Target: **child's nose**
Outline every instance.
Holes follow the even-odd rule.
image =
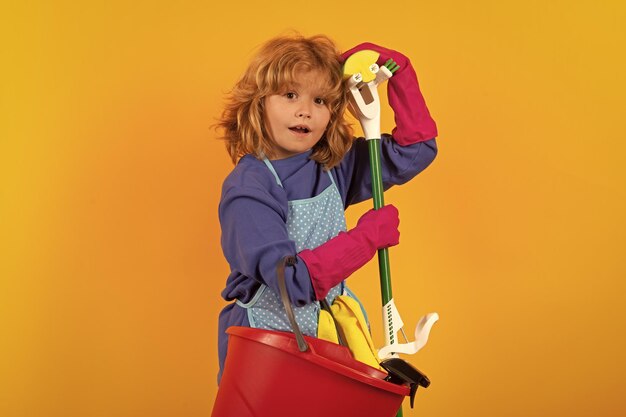
[[[303,112],[299,112],[297,116],[300,117],[305,118],[309,118],[311,117],[309,112],[307,112],[301,111]]]
[[[298,118],[299,117],[310,118],[311,116],[311,106],[303,103],[297,110],[296,114]]]

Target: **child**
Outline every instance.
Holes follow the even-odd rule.
[[[436,127],[424,103],[415,74],[408,59],[399,53],[371,44],[361,44],[341,57],[332,41],[324,36],[304,37],[296,36],[273,38],[262,47],[230,94],[219,125],[223,130],[227,149],[236,167],[224,181],[219,211],[222,234],[222,248],[231,270],[222,294],[224,300],[235,301],[222,310],[219,320],[219,383],[225,361],[228,340],[225,331],[231,325],[286,331],[291,329],[279,296],[276,272],[277,263],[286,256],[297,256],[297,263],[285,270],[288,294],[302,333],[316,337],[320,300],[325,298],[329,302],[344,292],[352,296],[342,281],[370,260],[379,249],[399,244],[398,211],[391,205],[364,213],[353,230],[347,230],[344,211],[348,206],[371,198],[371,182],[367,142],[362,138],[354,140],[344,115],[347,104],[346,84],[343,79],[342,64],[344,58],[361,49],[375,50],[381,54],[379,64],[392,57],[401,67],[388,82],[389,101],[396,117],[396,126],[391,136],[384,134],[381,143],[382,173],[385,189],[408,181],[428,166],[436,155]]]

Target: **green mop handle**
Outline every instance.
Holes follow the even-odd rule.
[[[380,154],[380,139],[368,139],[370,164],[372,183],[372,195],[374,203],[374,209],[379,210],[384,204],[384,191],[382,179],[382,168]],[[389,256],[388,248],[378,249],[379,271],[382,302],[383,308],[392,298],[391,278]],[[396,417],[403,417],[403,412],[401,406],[397,412]],[[395,338],[395,335],[390,335],[391,339]]]
[[[380,139],[368,139],[370,163],[372,182],[372,193],[374,204],[374,209],[379,210],[384,204],[384,192],[382,178],[382,170],[380,154]],[[391,277],[388,248],[378,249],[379,269],[381,287],[382,303],[384,307],[392,298]]]
[[[344,63],[344,75],[350,76],[349,87],[352,96],[351,111],[360,121],[368,142],[372,185],[372,195],[374,202],[374,209],[379,210],[384,204],[381,157],[380,118],[380,109],[376,87],[381,82],[391,77],[399,68],[398,64],[390,58],[380,68],[382,72],[378,72],[379,68],[375,63],[380,55],[376,51],[362,50],[349,56]],[[390,266],[388,248],[378,250],[380,282],[383,308],[391,301],[392,296]],[[396,334],[390,334],[384,338],[394,344]],[[398,417],[402,417],[402,409],[400,408],[397,414]],[[372,74],[377,74],[372,83]]]

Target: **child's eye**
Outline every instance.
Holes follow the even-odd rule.
[[[285,95],[286,98],[290,99],[294,99],[296,97],[296,93],[292,92],[287,92]]]
[[[315,98],[314,102],[317,104],[318,104],[322,105],[326,103],[326,101],[322,98],[318,98],[320,97],[316,98]]]

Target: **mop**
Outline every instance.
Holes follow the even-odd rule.
[[[344,63],[344,77],[348,78],[349,100],[349,111],[359,120],[368,143],[372,181],[372,195],[375,209],[380,209],[384,204],[380,146],[381,137],[380,126],[380,103],[377,86],[392,77],[399,67],[391,58],[381,66],[376,63],[380,53],[369,50],[361,50],[349,56]],[[412,408],[415,392],[418,386],[428,387],[430,381],[420,373],[415,374],[408,363],[398,359],[397,353],[414,354],[424,347],[428,340],[430,330],[439,317],[437,313],[429,313],[419,320],[414,333],[414,341],[409,343],[403,329],[403,322],[393,300],[389,256],[388,248],[378,250],[379,269],[383,310],[383,322],[386,345],[378,351],[382,366],[390,372],[391,377],[406,382],[412,381],[411,406]],[[399,330],[403,335],[407,343],[399,343],[397,337]],[[396,416],[403,416],[401,407]]]

